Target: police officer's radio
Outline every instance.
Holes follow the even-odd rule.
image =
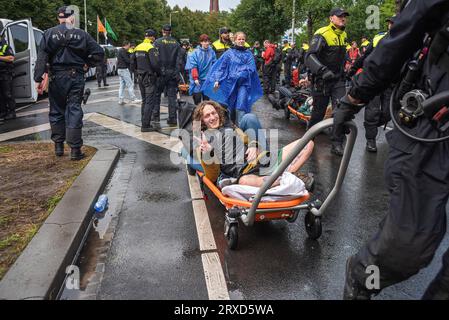
[[[390,103],[390,112],[392,120],[396,127],[404,134],[410,138],[419,142],[432,143],[445,141],[449,140],[449,135],[443,136],[449,129],[449,108],[445,105],[449,103],[449,91],[445,91],[435,95],[431,95],[420,89],[415,89],[415,85],[422,74],[422,70],[428,51],[431,39],[428,35],[424,41],[424,49],[416,53],[414,58],[408,63],[406,72],[404,77],[398,86],[394,89]],[[438,132],[438,138],[430,139],[421,138],[414,136],[400,126],[402,125],[411,128],[415,127],[418,121],[423,116],[427,117]]]

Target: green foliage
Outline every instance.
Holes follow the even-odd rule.
[[[247,35],[250,42],[257,40],[260,41],[267,39],[279,41],[284,33],[288,28],[290,21],[285,14],[282,6],[277,5],[275,0],[243,0],[232,13],[230,17],[230,23],[233,30],[244,31]]]
[[[170,17],[170,12],[180,11],[172,14],[173,35],[178,38],[187,38],[195,42],[202,33],[206,33],[213,39],[218,37],[218,28],[228,25],[227,19],[230,13],[222,12],[212,15],[207,12],[193,11],[186,8],[182,9],[176,6],[172,10],[165,0],[88,0],[87,5],[88,32],[96,39],[97,21],[97,14],[102,19],[103,25],[105,16],[119,39],[113,42],[113,44],[120,46],[124,39],[139,42],[143,39],[144,30],[151,28],[158,32],[162,29],[163,24],[169,23]],[[19,0],[10,2],[7,6],[0,6],[0,17],[15,20],[27,18],[32,18],[33,24],[43,30],[47,29],[57,24],[56,10],[65,3],[76,5],[80,8],[80,27],[84,30],[84,0],[72,0],[68,2],[61,0]],[[100,34],[100,43],[105,40]]]

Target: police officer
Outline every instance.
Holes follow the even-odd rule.
[[[162,32],[163,36],[155,41],[154,46],[158,49],[159,55],[159,67],[161,74],[158,83],[157,98],[155,114],[155,121],[159,121],[160,115],[160,109],[161,95],[165,88],[167,89],[169,114],[167,122],[169,126],[177,126],[177,100],[176,96],[177,92],[177,88],[179,81],[179,76],[181,68],[180,64],[181,58],[181,48],[176,39],[171,36],[172,27],[168,24],[163,26]]]
[[[55,154],[63,157],[65,140],[71,148],[71,160],[81,160],[84,156],[81,150],[83,143],[82,137],[83,113],[81,106],[84,92],[84,72],[83,68],[85,64],[92,66],[104,59],[104,51],[87,32],[74,27],[75,20],[74,11],[65,6],[58,10],[59,25],[46,30],[42,39],[34,73],[34,78],[37,88],[41,87],[42,78],[48,62],[50,69],[49,99],[50,107],[49,119],[52,132],[51,138],[55,143]]]
[[[145,40],[135,48],[134,53],[133,62],[134,68],[138,75],[139,86],[141,93],[142,101],[141,116],[142,123],[141,132],[150,132],[159,129],[159,122],[155,123],[155,126],[151,125],[151,119],[156,107],[157,87],[157,80],[159,72],[158,59],[158,51],[153,45],[157,33],[151,29],[145,30]]]
[[[230,35],[231,30],[227,27],[223,27],[219,29],[219,39],[214,42],[213,41],[212,47],[215,51],[218,60],[222,55],[225,52],[233,46],[233,43],[231,42]]]
[[[16,118],[15,105],[15,100],[13,96],[12,87],[13,75],[14,67],[13,63],[15,58],[14,53],[12,49],[7,43],[5,39],[0,39],[0,121],[13,119]]]
[[[447,94],[449,89],[449,2],[445,0],[410,0],[404,7],[390,32],[365,61],[362,73],[353,80],[353,85],[346,96],[340,100],[340,104],[334,115],[334,130],[339,135],[345,130],[344,122],[349,119],[374,97],[387,88],[407,62],[406,75],[393,94],[396,124],[394,129],[387,133],[387,140],[390,146],[389,155],[385,165],[386,184],[390,193],[389,209],[377,232],[356,255],[349,258],[347,263],[344,299],[367,299],[384,288],[407,279],[416,274],[430,263],[446,232],[446,208],[449,196],[449,140],[433,143],[423,140],[448,136],[449,111],[445,106],[448,102]],[[422,297],[426,299],[449,299],[449,250],[443,255],[443,266]],[[424,114],[416,113],[416,117],[410,116],[399,118],[416,109],[415,99],[420,99],[422,93],[427,101],[438,94],[446,94],[446,98],[433,103],[431,109],[426,109]],[[380,286],[376,288],[370,285],[366,287],[369,266],[375,266],[379,269]],[[430,34],[432,41],[429,48],[426,42],[426,33]],[[402,100],[397,107],[398,98]]]
[[[361,43],[360,48],[361,54],[364,54],[366,51],[368,47],[371,43],[368,41],[367,37],[363,36],[361,39]]]
[[[292,48],[287,40],[284,40],[283,44],[284,44],[283,48],[282,49],[282,58],[284,65],[284,72],[285,82],[286,86],[290,86],[291,82],[292,62],[292,58],[291,51],[292,53]]]
[[[316,31],[312,39],[310,47],[306,55],[306,65],[310,70],[312,74],[312,93],[314,106],[310,120],[308,124],[309,128],[323,120],[330,100],[331,98],[333,110],[335,108],[339,99],[345,95],[345,74],[344,69],[346,57],[347,36],[345,30],[347,20],[348,12],[341,8],[336,8],[331,10],[330,15],[330,24]],[[339,156],[343,156],[343,135],[333,138],[331,152]]]
[[[390,120],[389,113],[390,98],[393,89],[390,87],[370,101],[366,106],[364,116],[365,121],[364,122],[366,142],[366,150],[369,152],[377,152],[376,138],[378,133],[378,127],[385,124]],[[373,51],[387,34],[387,32],[381,32],[374,37],[372,43],[370,43],[366,49],[364,54],[355,61],[348,73],[348,79],[353,76],[363,67],[363,63],[365,60]],[[393,25],[396,18],[394,15],[393,17],[386,19],[388,26],[389,31]]]
[[[96,74],[98,86],[98,88],[101,88],[101,83],[103,82],[104,87],[110,86],[107,83],[107,58],[105,48],[104,51],[105,52],[103,61],[99,62],[96,67]]]

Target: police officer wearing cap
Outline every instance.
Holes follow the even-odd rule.
[[[151,29],[145,31],[145,40],[135,48],[132,60],[133,69],[136,70],[138,77],[138,81],[142,99],[141,118],[142,123],[141,132],[150,132],[159,129],[159,123],[151,124],[151,120],[157,106],[157,85],[159,73],[158,56],[158,52],[153,44],[157,33]]]
[[[312,73],[312,92],[314,105],[310,120],[308,124],[309,128],[323,120],[330,100],[332,100],[332,107],[335,108],[339,99],[345,95],[345,70],[344,68],[346,60],[347,35],[345,31],[347,20],[348,12],[341,8],[335,8],[330,11],[330,23],[328,26],[318,29],[313,36],[309,49],[306,55],[306,65]],[[333,140],[331,152],[339,156],[343,156],[343,134]]]
[[[14,66],[13,63],[15,59],[13,50],[8,44],[5,39],[1,38],[0,41],[0,121],[13,119],[16,118],[15,105],[15,100],[13,96],[12,87]]]
[[[401,79],[393,92],[391,108],[395,127],[385,135],[390,146],[385,168],[385,178],[390,197],[387,214],[376,233],[359,251],[347,260],[344,299],[367,299],[389,286],[407,279],[416,274],[423,268],[429,265],[446,232],[449,191],[449,111],[447,107],[449,100],[449,2],[445,0],[412,0],[404,3],[404,7],[391,30],[364,62],[362,74],[353,78],[353,84],[347,95],[342,98],[334,116],[334,130],[338,135],[345,131],[344,122],[351,118],[369,101],[384,90],[401,74]],[[442,267],[423,295],[423,299],[440,299],[449,300],[449,250],[445,246]],[[377,267],[379,286],[374,286],[368,277],[372,276],[371,266]]]
[[[169,126],[177,126],[177,97],[176,97],[181,68],[180,64],[182,59],[181,54],[181,47],[177,40],[171,36],[172,27],[168,24],[163,26],[162,31],[163,36],[155,41],[154,45],[157,49],[159,53],[159,68],[161,74],[159,78],[158,85],[156,107],[154,117],[156,122],[160,120],[160,110],[161,96],[165,89],[167,90],[168,100],[169,116],[167,122]]]
[[[50,82],[49,87],[49,100],[50,106],[49,119],[52,133],[51,137],[55,144],[55,155],[64,156],[64,140],[71,148],[71,160],[81,160],[84,156],[81,149],[83,142],[82,138],[83,112],[81,107],[84,91],[84,65],[93,66],[104,58],[104,51],[87,32],[74,27],[75,20],[74,11],[65,6],[58,10],[59,25],[45,31],[40,44],[40,48],[34,72],[34,79],[38,89],[41,85],[43,75],[46,71],[47,63],[49,64]]]
[[[230,38],[230,34],[228,34],[232,31],[227,27],[223,27],[219,29],[219,39],[214,42],[213,41],[212,47],[214,50],[216,54],[217,59],[219,59],[223,54],[225,52],[233,46],[233,45]]]

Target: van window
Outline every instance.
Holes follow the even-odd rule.
[[[32,30],[34,31],[34,35],[36,46],[37,52],[39,52],[40,46],[41,41],[43,37],[43,33],[42,32],[37,30]]]
[[[28,32],[27,27],[20,25],[12,25],[10,28],[14,44],[15,52],[16,54],[24,51],[28,49],[29,44],[28,46],[29,41],[28,36]]]

